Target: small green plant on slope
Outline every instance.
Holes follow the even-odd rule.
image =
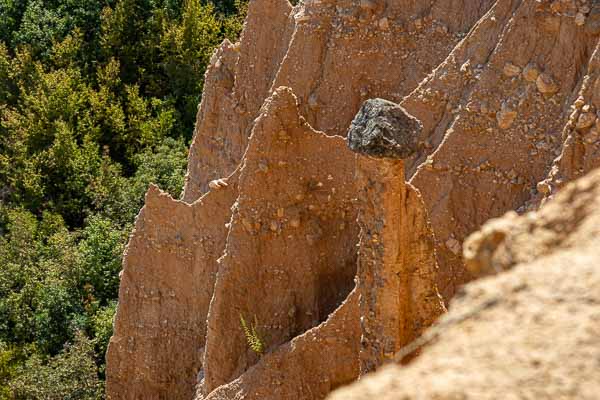
[[[240,319],[241,325],[249,347],[252,351],[261,356],[264,352],[264,343],[257,331],[257,320],[255,315],[254,319],[254,323],[249,326],[242,315],[240,313]]]

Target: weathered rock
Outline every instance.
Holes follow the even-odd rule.
[[[420,357],[406,367],[391,366],[331,395],[330,400],[405,399],[465,399],[527,398],[554,399],[558,398],[595,399],[600,388],[600,371],[597,361],[600,357],[600,320],[598,310],[600,299],[600,271],[597,267],[597,250],[600,245],[600,170],[568,186],[538,212],[495,222],[481,233],[484,245],[473,249],[474,258],[480,260],[483,271],[512,269],[497,276],[469,284],[453,303],[449,313],[424,335],[419,344],[427,344]],[[503,239],[496,239],[498,227],[502,225]]]
[[[204,361],[204,395],[233,381],[259,361],[249,348],[239,318],[258,321],[258,330],[265,335],[265,351],[271,352],[286,342],[323,322],[342,302],[354,286],[358,232],[355,207],[354,154],[347,150],[343,138],[328,136],[311,128],[298,113],[297,99],[289,88],[279,88],[265,103],[255,124],[240,174],[238,199],[234,208],[224,254],[221,261],[208,317],[208,331]],[[266,172],[260,169],[261,162],[269,166]],[[358,362],[350,360],[338,360],[342,363]],[[330,364],[332,371],[340,366]]]
[[[471,279],[461,260],[461,254],[445,244],[452,238],[462,244],[465,237],[476,230],[487,220],[523,206],[535,191],[537,183],[545,178],[561,144],[560,132],[571,113],[562,106],[568,99],[575,98],[582,76],[578,72],[588,64],[598,38],[587,35],[566,16],[552,16],[564,22],[559,31],[549,31],[542,22],[548,15],[548,4],[534,1],[499,0],[438,69],[400,104],[409,112],[423,122],[424,129],[418,141],[423,144],[412,161],[407,159],[407,175],[421,193],[429,213],[437,242],[436,249],[440,271],[439,287],[446,301],[450,299],[458,286]],[[560,77],[560,84],[552,83],[542,88],[547,94],[540,93],[537,86],[524,80],[504,78],[502,70],[508,61],[516,65],[527,65],[534,62],[544,66],[545,76]],[[519,114],[513,119],[500,116],[504,129],[498,125],[498,116],[493,111],[502,109],[504,103]],[[536,80],[548,84],[541,74]],[[536,43],[536,46],[522,46],[521,43]],[[566,66],[565,60],[577,67]]]
[[[241,161],[253,123],[263,102],[274,88],[287,85],[298,96],[302,114],[314,128],[332,134],[345,135],[348,126],[362,102],[368,97],[383,97],[398,101],[412,90],[452,49],[462,36],[492,4],[494,0],[436,0],[428,3],[393,1],[386,8],[382,2],[366,2],[377,6],[365,8],[357,3],[304,2],[292,10],[287,0],[255,0],[250,2],[248,15],[240,45],[223,44],[223,51],[217,52],[208,69],[203,98],[198,115],[193,143],[191,147],[183,199],[189,203],[208,190],[208,182],[230,174]],[[406,31],[404,22],[416,14],[427,16],[419,33]],[[380,29],[373,30],[369,18],[380,17]],[[433,21],[448,28],[444,30],[434,29]],[[404,72],[400,74],[389,74],[390,68]],[[384,21],[402,21],[393,25]]]
[[[417,190],[404,182],[403,160],[379,159],[357,154],[357,180],[360,187],[358,223],[361,228],[358,263],[357,288],[360,298],[360,309],[362,334],[360,356],[361,375],[374,370],[385,362],[393,360],[395,353],[418,337],[445,309],[437,288],[437,266],[435,258],[433,237],[424,206]]]
[[[372,99],[365,101],[353,121],[348,132],[348,145],[351,150],[361,154],[374,157],[399,158],[407,158],[413,155],[417,148],[417,139],[422,128],[421,123],[415,118],[407,113],[401,106],[383,99]]]
[[[518,114],[515,110],[511,109],[507,104],[503,104],[500,111],[497,114],[497,120],[499,128],[506,129],[510,128],[513,124]]]
[[[509,62],[504,65],[503,70],[504,75],[508,77],[515,77],[521,74],[521,68]]]
[[[320,2],[307,2],[293,10],[287,1],[257,0],[251,2],[241,44],[232,44],[225,41],[213,56],[208,69],[193,142],[191,147],[183,200],[191,204],[213,186],[214,193],[230,193],[232,181],[223,181],[238,165],[246,149],[247,141],[263,101],[277,84],[288,83],[300,94],[301,106],[314,107],[305,117],[332,133],[343,134],[365,96],[385,96],[398,100],[415,87],[452,48],[494,1],[467,2],[469,7],[458,6],[455,0],[437,0],[429,4],[392,4],[384,10],[376,7],[368,12],[385,13],[379,19],[379,31],[373,34],[369,20],[356,20],[352,14],[355,6],[340,5],[339,9]],[[168,392],[175,398],[189,391],[189,384],[202,362],[196,356],[204,344],[203,334],[179,341],[167,339],[160,327],[152,326],[150,336],[165,338],[145,346],[144,332],[137,332],[134,327],[138,320],[168,314],[177,326],[195,325],[194,332],[204,332],[204,309],[181,305],[180,312],[172,312],[169,302],[146,304],[127,295],[135,285],[170,285],[173,280],[199,284],[206,289],[193,301],[204,301],[211,297],[213,276],[203,279],[191,279],[192,264],[167,255],[175,251],[169,243],[145,260],[140,254],[140,266],[159,259],[156,265],[168,264],[175,270],[186,271],[164,278],[161,272],[144,274],[125,272],[121,287],[122,296],[115,333],[108,358],[108,393],[112,395],[153,397]],[[215,212],[215,229],[227,234],[230,205]],[[403,22],[417,13],[424,16],[419,34],[406,31]],[[151,219],[144,228],[160,239],[170,231],[162,227],[162,219]],[[307,220],[301,215],[290,215],[289,228],[302,229]],[[263,224],[274,234],[288,228],[276,219]],[[312,233],[306,236],[307,242],[319,242],[319,225],[311,224]],[[283,158],[273,166],[259,161],[259,170],[264,173],[286,163]],[[256,222],[245,218],[240,223],[248,230],[256,229]],[[389,65],[405,70],[404,74],[389,74]],[[124,342],[136,339],[136,347],[124,348]],[[309,204],[310,212],[319,211],[319,204]],[[175,358],[184,353],[191,355],[184,361]],[[128,266],[127,256],[125,270],[139,271]],[[192,215],[186,215],[187,224],[193,220]],[[341,65],[348,73],[339,75]],[[219,239],[210,246],[222,246]],[[318,185],[315,194],[323,190]],[[209,229],[200,224],[197,229]],[[215,250],[214,259],[221,255]],[[132,321],[124,329],[125,321]],[[136,265],[137,255],[131,262]],[[186,292],[182,297],[194,295]]]
[[[228,121],[237,121],[234,110],[235,106],[231,97],[231,93],[235,80],[234,73],[235,65],[239,56],[235,46],[226,39],[213,55],[207,69],[204,87],[203,100],[199,108],[195,130],[188,160],[188,167],[182,199],[190,204],[199,198],[204,193],[208,191],[208,184],[211,180],[220,178],[229,175],[223,171],[227,169],[221,166],[217,167],[213,166],[211,156],[203,153],[220,152],[221,156],[213,161],[216,166],[229,159],[229,151],[223,149],[225,139],[220,135],[212,137],[208,137],[205,132],[220,132],[224,130],[221,126],[229,123]],[[233,122],[227,127],[228,131],[238,131],[230,126],[238,123]]]
[[[354,381],[358,375],[358,353],[360,345],[360,328],[358,320],[358,295],[354,290],[343,303],[331,314],[327,320],[279,347],[274,352],[266,354],[253,366],[233,381],[216,389],[206,396],[199,390],[194,400],[227,400],[241,398],[248,400],[275,400],[288,399],[317,400],[323,399],[333,390]]]
[[[552,94],[556,93],[559,89],[559,87],[552,76],[546,73],[541,73],[536,80],[536,85],[541,94]]]
[[[285,54],[294,26],[294,21],[290,15],[292,8],[287,0],[254,0],[249,3],[248,14],[240,43],[233,45],[226,40],[214,55],[207,70],[202,101],[199,108],[193,142],[191,146],[183,198],[187,202],[192,202],[206,192],[210,181],[230,175],[238,166],[246,148],[253,121],[256,117],[263,102],[268,96],[274,77]]]
[[[592,127],[596,121],[596,114],[592,112],[585,112],[581,114],[580,115],[576,125],[576,129],[581,130],[583,130]]]
[[[540,74],[540,72],[536,64],[534,63],[529,63],[525,68],[523,71],[523,75],[525,79],[526,80],[530,82],[536,82],[537,79]]]
[[[504,225],[494,225],[474,246],[477,256],[468,256],[470,274],[460,257],[463,240],[491,217],[537,205],[541,197],[549,198],[566,182],[598,164],[600,149],[598,123],[589,125],[590,116],[576,129],[581,115],[600,108],[597,38],[598,9],[529,0],[467,0],[333,2],[307,0],[292,9],[286,0],[253,0],[241,44],[224,43],[211,60],[190,157],[184,200],[191,203],[210,188],[203,202],[221,194],[228,197],[218,209],[193,203],[193,212],[171,199],[160,213],[150,203],[137,221],[144,226],[133,235],[126,261],[115,333],[108,356],[108,393],[115,398],[188,398],[194,375],[207,376],[197,391],[199,398],[322,399],[328,391],[357,377],[360,358],[366,372],[421,332],[441,310],[432,280],[435,276],[447,302],[468,279],[501,270],[521,259],[499,249],[507,246]],[[411,187],[391,178],[393,167],[374,170],[372,177],[362,172],[362,184],[354,178],[354,157],[344,147],[343,136],[365,99],[387,97],[422,122],[423,130],[402,137],[402,145],[384,141],[383,159],[369,161],[392,164],[390,157],[406,157],[406,176],[422,194],[425,210]],[[183,256],[201,250],[185,231],[182,242],[167,223],[184,224],[211,243],[199,247],[213,251],[198,264]],[[266,353],[260,357],[248,348],[239,317],[258,322],[258,331],[264,334]],[[339,306],[353,286],[358,228],[355,222],[357,210],[362,209],[362,237],[358,289]],[[174,286],[186,291],[174,300],[146,301],[136,283],[165,293]],[[395,125],[382,116],[380,124],[358,130],[390,139]],[[241,162],[244,166],[237,203],[237,176],[225,179]],[[198,265],[219,273],[215,290],[213,276],[197,277]],[[572,23],[577,11],[588,15],[583,28]],[[425,211],[429,212],[436,237],[434,252]],[[212,297],[208,332],[205,327],[207,300]],[[363,314],[363,349],[360,345],[359,309]],[[203,332],[207,332],[205,359],[197,356],[205,345]],[[156,322],[168,315],[167,328]],[[403,311],[396,314],[390,303],[398,305]],[[521,80],[515,71],[525,64]],[[215,222],[205,223],[205,211]],[[178,273],[167,275],[162,265]],[[274,91],[280,84],[293,88]],[[572,111],[564,106],[574,98]],[[391,263],[396,253],[402,262]],[[397,231],[398,239],[385,239]],[[435,253],[440,269],[431,261]],[[161,250],[146,250],[156,244]]]
[[[562,126],[562,137],[560,155],[553,163],[545,180],[553,190],[532,198],[528,205],[531,209],[540,205],[556,191],[567,183],[582,176],[600,166],[600,145],[598,141],[599,133],[598,123],[591,110],[600,110],[600,40],[596,40],[595,49],[591,53],[587,69],[582,75],[578,84],[579,91],[573,104],[573,109],[578,110],[578,113],[572,113],[570,119]]]
[[[594,7],[589,14],[586,19],[584,28],[588,34],[592,35],[596,35],[600,34],[600,8]]]
[[[295,11],[297,24],[286,55],[277,74],[273,87],[285,86],[291,88],[299,99],[300,112],[314,128],[332,134],[345,136],[349,125],[364,101],[369,98],[384,98],[397,103],[415,88],[448,54],[481,15],[485,14],[494,1],[490,0],[436,0],[425,2],[398,0],[387,1],[363,1],[303,2]],[[378,24],[385,17],[389,22],[389,29],[381,29]],[[447,31],[435,29],[440,25],[446,26]]]
[[[225,247],[227,229],[225,225],[230,219],[230,209],[237,196],[237,173],[229,179],[229,186],[208,193],[192,204],[174,200],[152,185],[146,196],[145,206],[137,217],[134,230],[125,251],[114,331],[107,351],[107,399],[150,399],[155,398],[190,399],[193,394],[198,371],[202,368],[201,361],[206,332],[206,320],[218,267],[217,261]]]
[[[600,201],[600,169],[588,176],[570,184],[555,196],[555,200],[549,202],[536,213],[529,214],[527,218],[520,217],[512,211],[501,218],[491,220],[484,225],[480,231],[472,235],[465,243],[465,258],[468,267],[479,275],[487,275],[510,269],[519,264],[531,263],[547,256],[579,246],[586,246],[597,240],[593,226],[598,217],[598,213],[594,208]]]

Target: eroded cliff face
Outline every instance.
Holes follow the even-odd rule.
[[[274,89],[283,86],[290,87],[297,97],[301,113],[314,128],[332,135],[345,136],[350,122],[364,100],[375,96],[398,102],[413,90],[447,55],[492,4],[493,0],[437,0],[429,2],[398,0],[370,0],[366,1],[338,0],[310,0],[292,8],[286,0],[255,0],[250,2],[245,28],[239,44],[224,43],[214,55],[207,73],[205,89],[190,154],[184,200],[191,202],[207,191],[208,181],[229,175],[241,163],[253,124],[264,101]]]
[[[360,308],[362,337],[359,357],[361,370],[361,375],[374,371],[385,362],[393,360],[398,351],[418,338],[446,309],[437,288],[438,267],[436,262],[432,234],[423,202],[419,193],[415,188],[404,182],[403,162],[396,160],[381,160],[359,155],[357,162],[358,180],[361,186],[359,194],[360,201],[358,223],[361,228],[357,282],[357,289],[361,295]]]
[[[224,254],[222,258],[208,318],[208,333],[205,360],[205,389],[207,393],[237,377],[258,359],[248,347],[244,333],[240,328],[240,319],[260,321],[259,330],[264,336],[266,351],[270,351],[324,321],[342,302],[353,288],[356,269],[356,246],[358,235],[354,202],[353,158],[341,137],[331,137],[313,130],[298,113],[296,98],[289,88],[279,88],[265,103],[253,129],[240,173],[239,196],[234,207]]]
[[[224,400],[242,398],[251,400],[268,399],[282,399],[286,400],[303,399],[323,399],[333,390],[355,380],[359,375],[358,355],[361,334],[358,322],[358,295],[354,289],[347,298],[329,317],[325,322],[295,337],[272,352],[266,354],[255,364],[235,379],[218,387],[207,395],[205,387],[200,385],[195,400]]]
[[[271,84],[282,60],[286,53],[289,40],[294,29],[293,9],[287,0],[255,0],[250,3],[244,30],[240,42],[234,45],[226,40],[215,53],[207,70],[205,86],[198,114],[194,137],[190,150],[183,200],[191,203],[209,190],[208,182],[230,175],[238,166],[246,149],[253,121],[270,92]]]
[[[417,168],[410,181],[419,189],[430,212],[431,221],[438,244],[436,249],[442,273],[440,287],[446,299],[450,298],[458,285],[470,279],[461,261],[461,242],[488,219],[522,207],[531,196],[536,194],[537,183],[544,178],[561,147],[561,131],[571,112],[568,107],[583,81],[585,71],[599,36],[586,28],[595,22],[596,14],[591,13],[583,25],[579,25],[572,14],[548,2],[499,0],[434,74],[401,103],[407,110],[424,121],[423,140],[431,142],[431,150],[426,148],[417,160]],[[440,122],[428,123],[432,117]],[[586,8],[574,6],[574,11]]]
[[[218,268],[217,260],[223,253],[231,208],[237,196],[236,173],[229,180],[229,185],[206,195],[192,204],[174,200],[154,186],[149,189],[144,207],[138,216],[125,253],[114,332],[107,353],[107,397],[117,399],[192,398],[197,374],[202,367],[202,357],[206,334],[206,319]]]
[[[571,102],[569,118],[563,127],[561,136],[562,142],[560,155],[554,162],[547,178],[537,185],[538,195],[530,204],[534,207],[544,200],[550,198],[563,186],[570,181],[588,173],[593,169],[600,166],[600,79],[600,42],[597,42],[596,46],[576,92],[571,98]],[[588,28],[591,32],[600,33],[600,10],[593,8],[593,19]]]
[[[310,0],[293,7],[286,0],[252,0],[240,43],[224,42],[211,58],[197,121],[182,201],[175,200],[151,187],[125,253],[115,330],[107,355],[107,396],[111,399],[324,399],[330,391],[390,362],[414,359],[416,375],[438,356],[437,350],[420,356],[421,334],[440,316],[462,283],[546,256],[568,237],[591,212],[579,202],[561,217],[553,214],[526,228],[518,214],[549,202],[563,185],[598,166],[600,4],[591,1],[501,0]],[[536,296],[557,280],[565,261],[556,262],[548,278],[531,278],[531,292]],[[513,210],[503,221],[490,223],[470,240],[463,259],[462,242],[489,219]],[[456,394],[451,375],[447,384],[430,386],[437,396]],[[355,154],[357,131],[374,152]],[[547,241],[537,247],[529,240],[530,230],[538,230]],[[447,342],[471,328],[460,321]],[[500,320],[510,307],[501,302],[493,316]],[[475,329],[492,329],[494,322],[482,323],[475,317]],[[373,113],[372,104],[383,105],[394,112]],[[242,319],[257,333],[253,339],[244,331]],[[593,200],[580,190],[571,190],[572,197]],[[480,343],[482,351],[505,332],[498,329],[498,337]],[[466,361],[465,349],[448,363]],[[522,316],[516,313],[509,318],[517,327]],[[256,338],[261,343],[258,350],[248,343]],[[394,380],[398,370],[385,369]]]

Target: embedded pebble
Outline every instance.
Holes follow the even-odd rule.
[[[535,63],[530,63],[524,68],[523,72],[523,76],[526,81],[532,82],[536,82],[537,79],[540,73],[539,69]]]
[[[503,103],[501,110],[497,113],[496,118],[497,118],[498,126],[502,129],[506,129],[510,127],[514,122],[517,116],[517,112],[509,107],[509,106]]]
[[[226,179],[216,179],[218,180],[213,180],[209,182],[209,185],[208,185],[210,189],[220,189],[228,186],[227,181]]]
[[[596,116],[594,113],[590,112],[585,112],[580,115],[576,124],[576,128],[577,130],[581,130],[589,128],[594,124],[596,120]]]
[[[536,187],[538,192],[544,195],[546,195],[550,193],[551,192],[551,188],[549,184],[545,181],[542,181],[538,183]]]
[[[518,76],[521,72],[521,68],[509,62],[504,65],[503,72],[507,77],[513,77]]]
[[[554,80],[551,75],[545,73],[541,73],[536,80],[536,85],[540,93],[547,94],[553,94],[558,92],[559,88],[558,84]]]
[[[461,249],[460,243],[455,238],[451,237],[445,243],[447,247],[452,253],[456,255],[460,253]]]

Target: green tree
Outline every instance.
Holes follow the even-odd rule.
[[[105,0],[101,2],[82,2],[78,0],[0,0],[0,399],[102,398],[101,388],[104,375],[104,357],[113,326],[123,249],[150,182],[178,197],[183,187],[189,143],[203,86],[204,74],[214,48],[226,37],[235,40],[242,26],[247,4],[239,0],[208,2],[197,0]]]
[[[24,366],[20,367],[16,377],[9,385],[15,400],[45,399],[52,400],[95,400],[103,397],[103,383],[99,380],[97,367],[94,361],[94,350],[93,343],[81,332],[77,332],[72,343],[67,344],[62,352],[58,355],[45,360],[41,357],[35,354],[27,360]]]
[[[180,129],[192,126],[195,119],[204,81],[204,73],[212,55],[212,50],[223,40],[222,29],[222,22],[216,17],[213,4],[202,5],[199,0],[186,0],[184,4],[184,10],[181,23],[172,26],[163,34],[160,46],[164,59],[162,65],[169,87],[170,95],[174,98],[175,106],[181,112]]]
[[[78,244],[77,249],[80,265],[81,277],[82,281],[80,285],[91,296],[93,301],[98,301],[100,305],[105,306],[118,297],[119,279],[118,275],[121,268],[121,255],[123,251],[124,232],[116,227],[110,220],[97,216],[91,216],[82,232],[82,238]]]

